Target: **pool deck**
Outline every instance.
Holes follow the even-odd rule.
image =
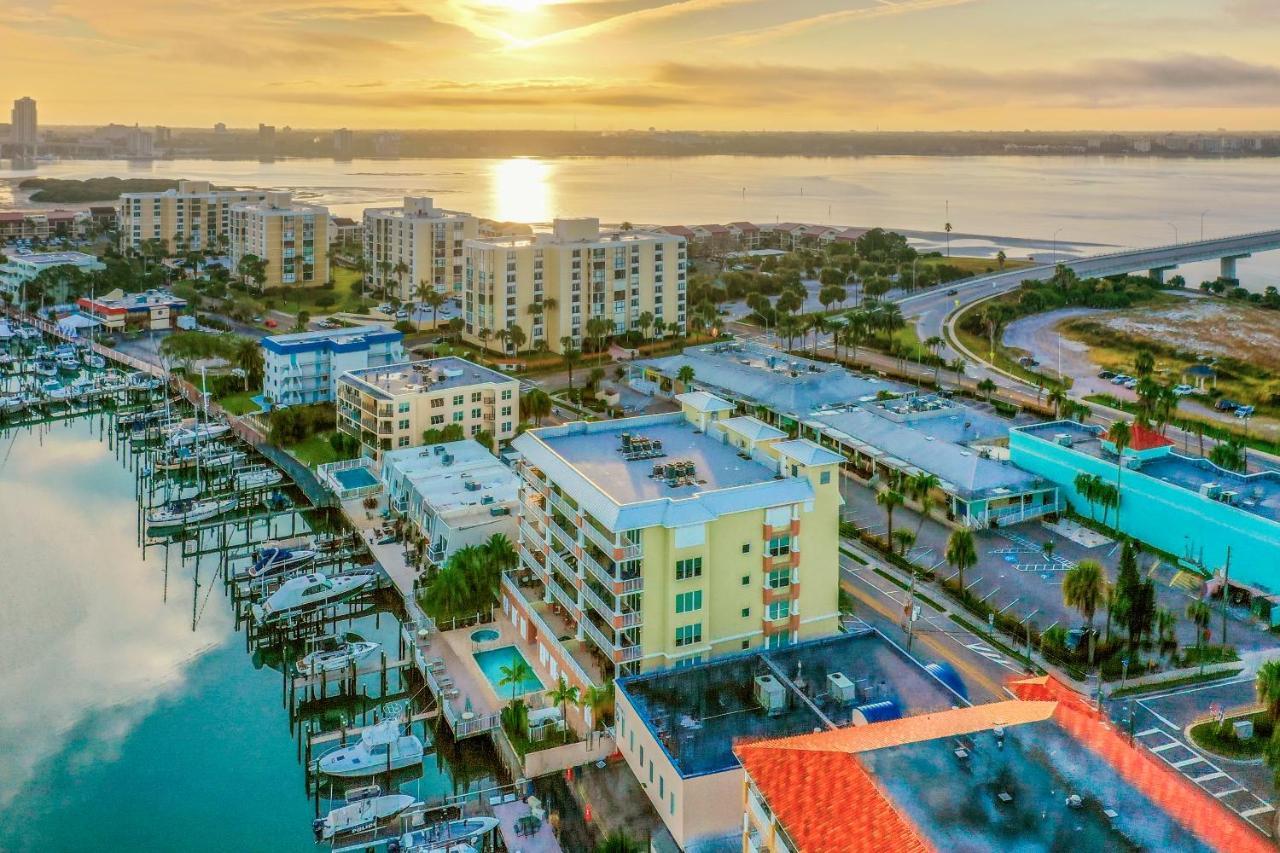
[[[532,810],[530,804],[518,800],[513,802],[493,806],[494,815],[500,822],[500,831],[508,850],[523,853],[559,853],[562,849],[550,825],[544,815],[537,832],[532,835],[517,835],[514,825],[518,819],[530,814]]]

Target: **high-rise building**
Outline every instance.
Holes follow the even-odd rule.
[[[38,129],[37,106],[36,101],[29,97],[23,97],[14,101],[11,113],[11,140],[17,148],[20,156],[32,156],[37,153],[38,141]]]
[[[180,181],[177,188],[161,192],[121,194],[119,237],[121,251],[138,250],[150,239],[162,240],[167,252],[220,250],[226,247],[230,222],[230,208],[232,204],[265,200],[265,191],[213,190],[208,181]]]
[[[231,269],[238,272],[242,258],[251,255],[264,262],[262,288],[301,285],[316,285],[329,281],[328,232],[329,212],[326,207],[295,202],[289,192],[267,192],[264,201],[231,204],[229,215],[230,223],[228,231]]]
[[[680,396],[683,412],[596,422],[579,422],[527,431],[515,439],[523,482],[519,546],[520,568],[503,583],[503,610],[517,625],[528,624],[561,670],[581,688],[637,671],[685,665],[750,648],[777,648],[805,638],[832,634],[837,626],[840,456],[807,440],[790,440],[785,433],[748,416],[731,417],[734,406],[703,391]]]
[[[354,144],[354,136],[351,130],[346,128],[342,128],[334,131],[333,138],[334,157],[337,159],[349,159],[352,155]]]
[[[430,197],[406,197],[401,208],[371,208],[364,211],[364,253],[370,281],[377,287],[387,287],[403,301],[416,299],[419,283],[426,282],[441,294],[461,295],[463,288],[463,255],[464,241],[478,236],[478,220],[470,214],[435,208]]]
[[[562,352],[561,337],[569,337],[580,347],[590,318],[606,319],[612,335],[634,330],[646,332],[659,328],[665,334],[683,333],[686,322],[686,241],[670,234],[628,231],[602,232],[597,218],[555,219],[552,232],[527,236],[473,239],[464,243],[464,305],[465,333],[470,340],[492,345],[501,331],[520,327],[526,347],[542,341],[551,351]],[[642,314],[653,318],[648,330],[641,330]]]

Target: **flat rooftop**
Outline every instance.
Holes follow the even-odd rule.
[[[742,458],[734,447],[707,436],[679,415],[663,422],[646,424],[628,424],[628,420],[616,421],[614,429],[558,435],[541,436],[543,443],[620,505],[662,498],[674,498],[773,480],[778,472],[759,462]],[[629,461],[620,452],[622,432],[661,442],[665,455],[661,457]],[[651,477],[655,464],[664,464],[682,460],[693,461],[696,482],[671,488],[664,480]]]
[[[429,393],[485,383],[504,383],[517,381],[513,377],[455,356],[446,356],[441,358],[399,363],[351,371],[344,375],[344,380],[352,380],[363,389],[384,399],[412,393]]]
[[[465,524],[467,517],[474,515],[481,521],[488,521],[494,508],[513,505],[518,498],[519,477],[486,449],[471,439],[393,451],[385,454],[382,465],[382,477],[393,497],[400,497],[411,491],[415,506],[426,507],[455,527]]]
[[[77,265],[100,262],[96,256],[78,251],[63,251],[61,252],[44,252],[20,254],[11,254],[7,256],[10,262],[43,267],[48,267],[60,265]]]
[[[674,380],[683,366],[694,368],[695,383],[729,399],[749,401],[797,419],[828,406],[874,401],[880,393],[903,394],[912,392],[914,387],[891,381],[854,373],[838,365],[815,361],[750,342],[731,341],[686,348],[681,354],[634,362],[634,368],[652,370]]]
[[[730,770],[740,765],[732,750],[736,741],[784,737],[848,724],[859,707],[890,702],[896,717],[946,710],[965,703],[963,699],[876,631],[869,629],[802,643],[779,650],[755,650],[701,664],[622,679],[618,686],[662,746],[682,778]],[[787,694],[785,710],[769,715],[754,696],[756,677],[785,675]],[[841,672],[852,684],[857,700],[840,702],[829,693],[827,675]]]
[[[1202,486],[1215,484],[1224,491],[1236,491],[1236,500],[1232,505],[1243,511],[1273,521],[1280,522],[1280,472],[1269,470],[1246,474],[1223,469],[1204,458],[1187,456],[1171,451],[1141,461],[1136,469],[1128,469],[1199,495]],[[1080,424],[1068,420],[1021,427],[1019,431],[1049,442],[1057,442],[1060,436],[1071,442],[1068,449],[1115,464],[1115,455],[1103,449],[1102,442],[1105,434],[1100,427]]]

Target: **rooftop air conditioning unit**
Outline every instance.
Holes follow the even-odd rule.
[[[1066,447],[1071,447],[1073,443],[1073,437],[1068,433],[1059,433],[1054,436],[1054,443]]]
[[[1204,497],[1211,499],[1217,499],[1222,491],[1219,483],[1212,482],[1202,484],[1199,488],[1199,494]]]
[[[780,715],[786,711],[786,688],[771,675],[764,675],[754,678],[754,698],[770,717]]]
[[[853,703],[857,701],[856,688],[853,682],[841,672],[828,673],[828,691],[833,700],[841,704]]]
[[[1239,493],[1234,490],[1223,490],[1220,495],[1219,500],[1224,503],[1232,505],[1237,505],[1239,498]]]

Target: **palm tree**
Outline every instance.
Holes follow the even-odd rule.
[[[1093,620],[1097,607],[1104,597],[1107,582],[1101,565],[1093,560],[1086,559],[1079,562],[1067,572],[1063,580],[1062,591],[1064,604],[1077,609],[1085,619],[1090,630],[1089,665],[1093,665],[1095,643],[1092,632]]]
[[[1116,507],[1117,517],[1116,524],[1117,530],[1120,526],[1119,501],[1121,477],[1124,451],[1130,446],[1132,439],[1132,429],[1130,423],[1125,421],[1118,421],[1112,424],[1110,431],[1110,438],[1115,447],[1117,456],[1116,465],[1116,493],[1117,500]]]
[[[438,572],[421,595],[421,603],[425,610],[439,622],[459,617],[466,612],[473,595],[471,580],[463,569],[451,558],[450,563]]]
[[[813,354],[816,359],[817,354],[819,337],[828,330],[828,325],[822,314],[815,312],[807,320],[807,328],[813,332]]]
[[[890,488],[886,488],[879,491],[876,496],[876,503],[885,509],[887,517],[887,528],[885,540],[886,548],[892,550],[893,523],[893,510],[904,503],[904,498],[901,493]]]
[[[522,405],[526,414],[534,419],[536,423],[540,426],[544,418],[550,415],[553,405],[550,396],[540,388],[533,388],[523,398]]]
[[[957,570],[959,583],[959,594],[962,600],[965,594],[964,571],[977,563],[977,556],[973,532],[967,528],[962,528],[953,532],[949,538],[944,556],[949,565]]]
[[[1268,718],[1274,723],[1280,720],[1280,660],[1273,659],[1265,662],[1260,666],[1255,677],[1255,690],[1258,701],[1264,705]]]
[[[948,368],[955,373],[957,385],[960,385],[965,371],[966,363],[964,359],[959,357],[948,363]]]
[[[690,365],[685,365],[681,366],[677,372],[676,378],[684,387],[687,392],[691,383],[695,377],[695,369]]]
[[[1243,446],[1240,442],[1234,440],[1220,441],[1211,449],[1209,457],[1210,461],[1222,468],[1233,471],[1243,471],[1246,466],[1246,459]]]
[[[1055,386],[1050,392],[1047,398],[1047,402],[1053,406],[1055,419],[1059,419],[1062,404],[1067,401],[1067,396],[1060,386]]]
[[[898,545],[899,553],[905,558],[909,550],[915,543],[917,538],[916,533],[907,528],[899,528],[893,532],[893,538]]]
[[[573,390],[573,367],[581,360],[581,351],[577,349],[573,346],[573,339],[569,336],[565,336],[561,338],[562,351],[561,355],[568,372],[569,391]]]
[[[650,312],[646,311],[641,313],[637,319],[637,325],[644,339],[649,340],[649,329],[654,325],[654,315]]]
[[[924,347],[930,351],[935,358],[935,377],[934,375],[935,386],[939,384],[939,375],[942,364],[942,360],[937,356],[944,344],[944,340],[939,336],[931,336],[923,342]]]
[[[547,692],[547,697],[551,702],[560,706],[561,710],[561,718],[564,725],[565,739],[567,741],[569,727],[567,716],[567,707],[570,703],[576,706],[581,704],[579,688],[575,685],[570,685],[562,673],[558,679],[556,687],[552,690]]]
[[[594,734],[597,729],[603,727],[605,712],[612,706],[613,698],[613,682],[609,681],[603,686],[589,685],[582,694],[581,701],[582,706],[590,710],[592,721],[590,733]]]
[[[1089,505],[1091,520],[1094,520],[1094,503],[1098,496],[1097,486],[1099,482],[1097,476],[1082,472],[1076,475],[1073,482],[1075,490]]]
[[[597,360],[602,360],[604,355],[604,343],[613,328],[612,324],[602,317],[593,317],[588,320],[585,327],[586,335],[591,339],[596,350]]]
[[[519,689],[525,682],[533,679],[535,675],[529,664],[524,659],[519,659],[508,665],[504,665],[500,667],[501,678],[498,683],[499,687],[510,685],[512,689],[512,704],[516,701]]]
[[[990,404],[993,393],[997,390],[996,384],[991,378],[987,377],[977,383],[977,390],[985,395],[986,401]]]
[[[398,293],[404,293],[404,275],[410,271],[409,267],[402,258],[394,264],[393,271],[397,275]]]
[[[433,322],[433,330],[438,329],[438,310],[446,303],[446,297],[431,287],[426,293],[421,296],[423,303],[432,310]]]
[[[235,345],[234,360],[236,366],[244,372],[244,385],[246,392],[251,385],[258,387],[263,380],[264,364],[264,356],[259,342],[251,338],[240,338]]]
[[[998,269],[1003,271],[1005,267],[1007,259],[1007,256],[1003,249],[1002,249],[997,252],[996,258]]]
[[[1212,612],[1207,602],[1198,600],[1190,603],[1187,607],[1186,614],[1196,627],[1196,642],[1195,646],[1199,660],[1201,673],[1203,673],[1205,662],[1202,652],[1203,641],[1207,638]]]
[[[924,522],[933,507],[932,492],[941,486],[941,480],[937,475],[921,471],[908,480],[908,490],[912,497],[920,504],[921,510],[920,519],[916,531],[917,538]]]
[[[521,350],[527,341],[527,336],[523,329],[518,325],[514,324],[507,329],[507,342],[511,349],[513,355],[518,355]]]

